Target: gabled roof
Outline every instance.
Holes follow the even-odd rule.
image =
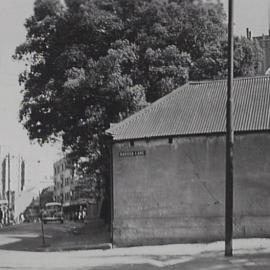
[[[177,89],[138,112],[119,123],[114,125],[105,132],[112,134],[114,141],[144,138],[185,135],[195,135],[213,133],[224,133],[226,129],[226,113],[227,83],[226,79],[216,81],[191,82]],[[235,131],[249,131],[270,130],[270,76],[261,76],[259,77],[253,77],[234,79],[234,123]]]

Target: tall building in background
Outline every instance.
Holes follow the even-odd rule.
[[[25,188],[25,171],[26,173],[25,166],[25,162],[24,158],[20,155],[12,151],[9,147],[5,146],[0,146],[0,174],[1,178],[0,185],[0,206],[6,216],[7,216],[9,211],[10,216],[6,220],[11,219],[8,221],[14,220],[20,213],[18,209],[21,209],[22,205],[20,198]]]
[[[252,38],[257,41],[258,41],[263,51],[263,58],[260,64],[259,69],[259,74],[263,75],[266,74],[270,75],[270,6],[269,4],[268,11],[268,35],[264,35],[255,37]],[[247,37],[250,38],[251,38],[251,33],[248,28],[247,31]]]
[[[256,37],[254,37],[254,40],[258,41],[263,51],[263,58],[260,64],[259,69],[259,74],[264,75],[269,70],[270,66],[270,29],[268,35],[264,35]]]

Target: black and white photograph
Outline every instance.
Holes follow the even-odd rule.
[[[0,270],[189,270],[270,270],[270,0],[0,0]]]

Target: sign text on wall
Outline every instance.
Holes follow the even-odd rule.
[[[123,151],[119,152],[119,157],[128,157],[141,156],[145,156],[146,152],[145,150],[136,150],[134,151]]]

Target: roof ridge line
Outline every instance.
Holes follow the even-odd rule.
[[[146,113],[150,112],[160,104],[161,104],[175,96],[175,95],[180,89],[185,87],[189,85],[191,83],[189,82],[188,82],[183,85],[178,87],[171,92],[150,104],[146,107],[143,109],[136,112],[132,115],[129,116],[123,120],[116,124],[117,126],[120,122],[122,126],[125,126],[133,121],[134,121]],[[113,128],[115,127],[112,127],[107,130],[115,130],[117,131],[120,127],[121,126]]]
[[[199,84],[210,83],[225,82],[228,80],[226,79],[217,79],[215,80],[208,79],[204,80],[200,80],[196,81],[196,80],[189,81],[189,84],[194,85]],[[241,77],[236,77],[232,80],[234,81],[245,80],[252,80],[257,79],[266,78],[270,79],[270,75],[255,75],[257,76]]]
[[[186,92],[185,89],[193,89],[196,96],[196,93],[201,87],[206,88],[216,89],[221,88],[226,89],[226,80],[213,80],[211,81],[190,81],[178,87],[166,95],[155,101],[144,108],[127,117],[123,120],[116,123],[106,130],[106,133],[116,136],[121,133],[125,134],[128,132],[127,127],[137,121],[142,122],[141,123],[146,129],[147,123],[147,115],[153,112],[161,110],[169,110],[168,106],[163,106],[163,104],[171,103],[172,100],[177,99],[178,101],[178,96],[180,96]],[[263,76],[243,77],[235,78],[234,81],[236,81],[235,86],[237,88],[241,87],[237,84],[244,85],[259,84],[261,83],[269,85],[270,81],[270,75],[261,75]],[[253,92],[253,87],[247,91]],[[152,131],[158,127],[152,126]],[[160,120],[156,119],[158,125]],[[270,118],[269,115],[268,122],[269,124]]]

